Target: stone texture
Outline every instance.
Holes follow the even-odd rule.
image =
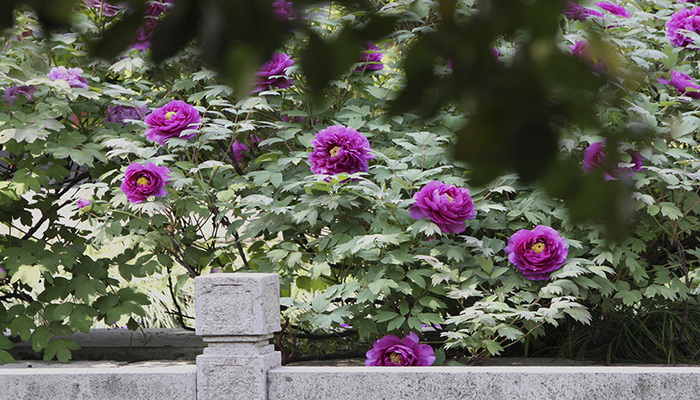
[[[245,357],[231,357],[225,356],[221,357],[204,355],[197,357],[197,364],[198,400],[264,400],[267,392],[267,370],[279,366],[281,362],[280,352],[272,352],[265,355]]]
[[[281,367],[268,371],[268,400],[357,400],[361,399],[382,400],[410,400],[427,399],[456,400],[460,399],[479,400],[650,400],[662,399],[693,400],[700,398],[700,367],[404,367]]]
[[[135,362],[150,360],[190,360],[194,361],[196,356],[202,353],[204,346],[203,340],[193,332],[182,329],[161,329],[148,328],[135,331],[125,329],[93,329],[88,333],[79,332],[63,338],[74,340],[82,348],[72,352],[73,360],[111,360]],[[42,360],[42,355],[32,349],[30,342],[18,342],[15,348],[9,350],[17,359]]]
[[[24,362],[19,364],[7,365],[0,369],[0,400],[125,400],[150,400],[157,399],[180,400],[196,400],[196,366],[190,363],[156,363],[130,364],[103,362],[83,362],[66,364],[37,362]]]
[[[251,335],[270,334],[280,330],[279,289],[279,282],[277,274],[249,273],[216,273],[195,278],[195,290],[196,334],[203,336],[230,335]]]
[[[197,400],[265,400],[267,392],[267,370],[281,365],[281,356],[269,342],[274,332],[280,329],[279,293],[279,281],[277,274],[237,273],[235,274],[214,274],[197,277],[195,281],[196,303],[196,333],[202,336],[207,345],[202,355],[197,357]]]

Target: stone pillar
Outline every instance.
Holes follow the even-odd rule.
[[[267,400],[267,370],[281,365],[281,356],[269,342],[275,332],[280,330],[279,280],[277,274],[249,273],[217,273],[195,278],[195,289],[196,334],[202,336],[207,346],[202,354],[197,357],[197,400]]]

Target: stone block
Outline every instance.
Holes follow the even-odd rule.
[[[197,357],[197,400],[265,400],[267,391],[267,371],[280,365],[281,359],[279,351],[253,357],[218,356],[205,354]]]
[[[83,362],[64,364],[56,363],[24,362],[20,366],[8,365],[0,369],[0,400],[125,400],[150,400],[157,399],[180,400],[196,400],[196,367],[192,364],[181,364],[175,363],[111,364],[103,362],[93,363]]]
[[[280,330],[279,289],[279,280],[277,274],[251,273],[216,273],[195,278],[195,290],[196,334],[202,336],[228,336],[267,335]]]
[[[421,400],[426,399],[459,400],[652,400],[660,399],[693,400],[700,398],[700,367],[638,367],[280,367],[268,371],[269,387],[267,400],[356,400],[360,399],[383,400]]]

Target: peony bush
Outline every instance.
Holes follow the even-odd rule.
[[[373,344],[365,364],[402,366],[478,362],[497,354],[534,354],[695,362],[700,331],[697,301],[698,165],[695,40],[691,23],[695,5],[670,1],[566,2],[537,9],[555,19],[555,41],[549,44],[538,30],[506,32],[483,48],[466,47],[470,40],[440,40],[444,47],[424,46],[447,26],[434,1],[381,3],[375,10],[391,28],[389,33],[363,40],[371,25],[360,10],[276,1],[269,4],[269,18],[284,29],[283,45],[268,54],[243,87],[233,85],[206,57],[207,47],[195,39],[159,65],[151,61],[160,26],[179,2],[149,1],[133,9],[116,3],[76,2],[70,30],[45,32],[30,9],[15,9],[13,28],[3,33],[4,50],[0,58],[0,154],[0,198],[1,326],[11,334],[0,338],[0,360],[10,361],[11,337],[29,341],[48,358],[68,359],[76,344],[57,337],[99,326],[150,326],[144,310],[150,299],[131,282],[162,275],[161,288],[174,300],[168,313],[174,323],[191,329],[183,288],[196,276],[214,272],[258,271],[281,274],[283,305],[289,356],[297,334],[316,333],[356,336]],[[87,53],[93,36],[106,35],[125,18],[135,18],[142,26],[130,39],[132,44],[113,59],[96,59]],[[349,60],[340,75],[327,74],[328,86],[319,86],[304,60],[318,47],[346,44],[343,52],[322,60],[319,75],[335,70],[334,60]],[[481,23],[489,9],[469,0],[457,6],[454,23]],[[509,82],[520,87],[492,85],[494,77],[518,77],[550,64],[558,67]],[[494,0],[508,22],[527,2],[508,8]],[[411,93],[417,70],[425,79],[423,91]],[[541,160],[548,168],[539,175],[527,175]],[[574,97],[593,110],[567,108]],[[584,208],[604,219],[583,219]],[[580,79],[578,86],[563,86],[571,81],[566,72]],[[436,93],[447,93],[450,101],[440,102]],[[472,68],[483,71],[483,75],[464,74]],[[464,153],[471,164],[455,159]]]

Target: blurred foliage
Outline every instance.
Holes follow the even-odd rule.
[[[577,221],[596,219],[606,222],[610,239],[625,236],[626,211],[615,205],[629,198],[630,191],[623,187],[590,188],[576,173],[565,173],[567,161],[557,158],[562,126],[568,124],[601,129],[595,108],[601,101],[601,88],[609,77],[593,73],[587,65],[566,54],[559,45],[561,16],[565,1],[517,1],[507,0],[416,2],[378,2],[351,0],[334,1],[332,7],[353,12],[354,18],[334,23],[331,35],[320,31],[313,25],[297,19],[281,21],[273,17],[270,0],[178,0],[169,14],[158,26],[152,39],[152,58],[159,63],[175,55],[193,41],[201,45],[200,59],[234,89],[234,94],[245,95],[257,69],[289,39],[290,32],[306,41],[297,57],[315,104],[322,104],[329,83],[349,70],[364,43],[375,41],[403,31],[406,26],[421,24],[430,29],[413,30],[414,37],[402,58],[406,79],[397,96],[389,101],[388,108],[393,115],[414,110],[427,119],[447,104],[455,103],[472,118],[458,133],[452,152],[455,159],[468,162],[472,169],[470,181],[477,185],[485,184],[500,175],[514,172],[527,182],[540,181],[545,175],[549,193],[564,199]],[[112,60],[127,48],[139,27],[144,0],[129,0],[132,11],[107,28],[91,49],[91,55]],[[63,3],[27,1],[5,3],[0,13],[7,16],[0,28],[11,26],[13,9],[24,5],[33,8],[46,28],[56,29],[70,25],[73,17],[67,12],[81,1],[64,0]],[[518,52],[508,65],[496,61],[490,52],[494,44],[505,39],[517,44]],[[445,75],[436,70],[435,65],[448,60],[452,63],[452,73]],[[304,0],[292,2],[301,9],[324,3]],[[626,137],[624,128],[607,135]]]

